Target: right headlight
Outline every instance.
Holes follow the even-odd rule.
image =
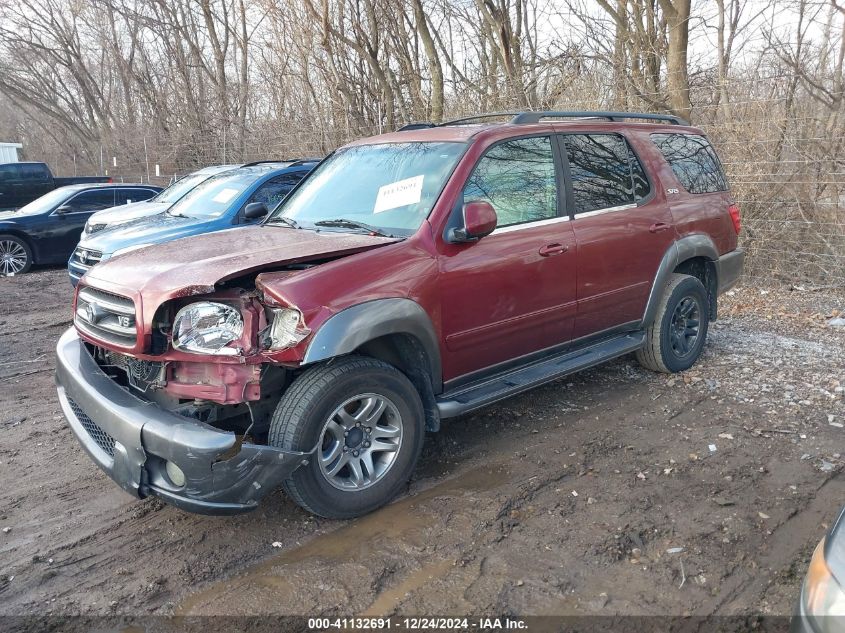
[[[806,577],[802,593],[804,611],[807,617],[812,620],[815,629],[821,633],[833,633],[842,631],[845,623],[845,592],[831,573],[824,556],[825,540],[822,540],[815,550]]]
[[[172,334],[172,344],[175,349],[195,353],[221,355],[235,355],[239,353],[238,349],[226,346],[240,339],[243,333],[244,325],[243,319],[239,311],[228,305],[212,302],[197,302],[184,307],[177,313],[173,323]]]
[[[312,332],[304,324],[301,312],[294,308],[280,308],[271,310],[273,316],[269,331],[269,350],[283,350],[295,346],[307,337]]]

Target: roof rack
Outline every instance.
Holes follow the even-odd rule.
[[[618,121],[628,119],[636,119],[652,121],[663,121],[675,125],[687,125],[686,121],[674,115],[647,113],[603,111],[538,111],[534,112],[528,112],[516,113],[510,123],[517,124],[523,124],[538,123],[541,119],[552,118],[599,118],[611,121]]]
[[[318,162],[323,159],[317,158],[308,158],[306,159],[275,159],[254,161],[241,165],[241,167],[247,167],[265,164],[282,163],[291,163],[288,167],[298,166],[307,163]]]
[[[673,125],[688,125],[687,121],[674,115],[632,112],[598,111],[506,111],[480,114],[447,121],[439,124],[428,122],[418,122],[406,124],[396,131],[406,131],[439,127],[471,124],[482,119],[510,117],[510,124],[538,124],[542,119],[555,118],[590,119],[604,119],[614,122],[630,119],[659,122],[667,122]]]
[[[407,131],[421,129],[426,129],[436,127],[438,125],[430,122],[416,122],[414,123],[407,124],[396,130],[400,132],[403,131]]]
[[[298,159],[293,161],[289,166],[290,167],[302,166],[302,165],[314,163],[318,163],[323,159],[319,158],[307,158],[305,159]],[[283,161],[286,162],[288,161]]]
[[[451,120],[440,124],[440,126],[445,126],[469,124],[480,119],[505,117],[509,116],[513,118],[511,122],[516,122],[515,119],[524,114],[529,114],[531,113],[505,111],[507,112],[499,112],[487,113]]]

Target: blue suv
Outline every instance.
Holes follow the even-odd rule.
[[[111,257],[151,245],[190,236],[258,223],[319,163],[320,158],[290,161],[263,161],[251,163],[215,175],[200,184],[164,212],[124,223],[90,235],[84,235],[68,261],[68,270],[71,282],[75,286],[81,277],[94,265]]]

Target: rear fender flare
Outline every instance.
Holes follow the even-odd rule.
[[[306,350],[302,364],[307,365],[353,352],[368,342],[381,337],[396,334],[404,334],[416,337],[427,354],[431,384],[435,393],[439,393],[442,387],[441,361],[437,336],[430,317],[418,303],[408,298],[390,298],[370,301],[347,308],[331,316],[317,331]]]
[[[703,257],[710,261],[717,261],[720,256],[715,244],[709,236],[702,234],[692,234],[678,240],[669,247],[662,258],[653,282],[642,320],[642,327],[649,327],[656,316],[663,289],[668,282],[670,276],[679,264],[695,257]]]

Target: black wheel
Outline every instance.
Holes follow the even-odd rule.
[[[368,513],[389,502],[408,480],[420,455],[424,438],[424,414],[421,399],[410,381],[392,365],[367,357],[349,356],[309,369],[295,380],[282,396],[271,421],[269,439],[271,445],[290,450],[307,451],[318,445],[315,458],[295,471],[283,485],[286,492],[301,506],[312,513],[328,518],[349,518]]]
[[[13,235],[3,234],[0,237],[0,275],[6,276],[27,273],[31,267],[32,263],[32,254],[29,245],[23,240]]]
[[[654,322],[647,330],[646,344],[637,353],[637,358],[641,365],[649,369],[666,373],[672,373],[686,370],[697,361],[705,343],[708,329],[710,309],[707,291],[699,279],[688,275],[673,273],[665,288]]]

